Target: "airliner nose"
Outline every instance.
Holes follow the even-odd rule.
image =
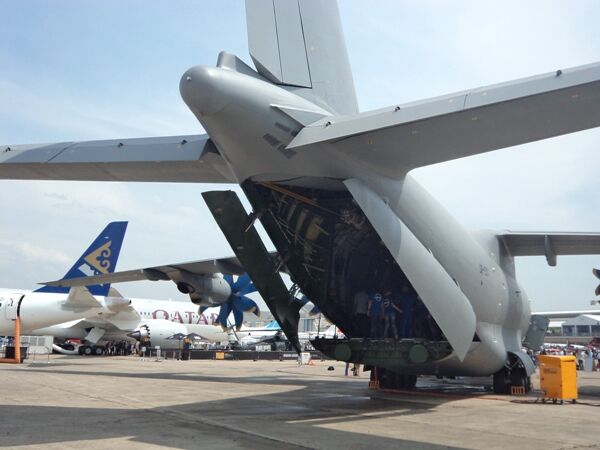
[[[201,66],[196,66],[187,70],[183,75],[180,81],[180,93],[183,99],[190,109],[201,116],[211,115],[216,113],[225,107],[227,100],[223,91],[223,82],[221,74],[221,69],[213,67]]]

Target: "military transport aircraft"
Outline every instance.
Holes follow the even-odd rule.
[[[283,266],[302,290],[349,339],[316,341],[315,346],[339,359],[375,366],[371,375],[386,387],[413,387],[418,374],[494,376],[495,390],[506,393],[511,384],[526,385],[534,366],[520,348],[531,318],[528,297],[515,279],[514,256],[545,255],[550,266],[556,264],[557,254],[600,254],[600,234],[535,232],[468,232],[410,176],[411,169],[600,126],[600,64],[593,64],[368,112],[359,112],[336,3],[305,0],[285,1],[246,0],[246,11],[251,67],[236,56],[221,52],[216,67],[194,66],[184,73],[180,82],[181,96],[208,135],[131,139],[4,147],[0,160],[0,178],[25,179],[239,183],[255,211],[248,217],[235,192],[213,191],[202,195],[236,254],[291,341],[296,343],[298,315],[278,272]],[[422,304],[431,334],[420,339],[383,340],[369,334],[353,309],[353,296],[362,291],[371,292],[406,290]],[[281,257],[274,265],[252,224],[259,219]]]

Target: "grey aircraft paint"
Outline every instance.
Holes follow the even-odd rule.
[[[48,146],[8,146],[0,156],[0,177],[14,179],[57,179],[80,180],[239,182],[294,279],[306,295],[350,337],[367,337],[353,314],[351,297],[361,289],[381,289],[383,284],[407,283],[421,298],[431,316],[427,324],[439,327],[455,351],[438,361],[403,366],[401,372],[449,375],[489,375],[500,371],[507,362],[520,363],[525,376],[532,367],[520,350],[531,312],[526,294],[515,279],[514,255],[543,254],[553,263],[557,255],[600,253],[600,234],[554,234],[545,232],[520,235],[507,232],[470,233],[458,223],[407,173],[414,168],[600,126],[600,63],[366,113],[358,113],[351,75],[335,2],[297,1],[292,9],[284,0],[271,3],[249,0],[246,4],[250,50],[256,71],[232,55],[221,53],[217,67],[194,66],[182,75],[180,94],[209,135],[138,139],[131,143],[118,140]],[[537,239],[535,245],[526,246],[526,239]]]

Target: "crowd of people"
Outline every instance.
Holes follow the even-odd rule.
[[[113,341],[108,342],[104,347],[104,354],[110,356],[114,356],[121,355],[119,356],[130,355],[136,353],[136,344],[124,340],[115,342]]]
[[[357,319],[360,334],[364,337],[369,337],[375,339],[384,339],[425,338],[433,340],[438,340],[442,338],[441,331],[431,316],[428,310],[412,288],[407,285],[402,285],[399,290],[393,290],[389,288],[378,291],[368,292],[363,290],[356,293],[354,297],[354,313]]]
[[[577,369],[580,370],[593,371],[600,370],[600,349],[589,345],[583,348],[580,346],[576,347],[569,345],[562,346],[550,344],[545,344],[539,354],[543,355],[574,356],[577,360]]]

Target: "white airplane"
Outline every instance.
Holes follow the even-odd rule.
[[[221,343],[229,341],[229,332],[221,327],[218,321],[219,308],[211,308],[201,313],[188,301],[130,298],[124,300],[127,306],[116,310],[102,307],[89,312],[87,317],[33,330],[28,334],[41,335],[50,335],[60,340],[79,339],[85,342],[76,351],[81,354],[100,355],[104,350],[104,344],[108,342],[134,339],[152,346],[159,346],[163,349],[180,349],[182,340],[186,337],[203,341]],[[55,350],[65,353],[71,353],[72,347],[66,345],[55,345]]]
[[[102,344],[108,341],[123,340],[131,338],[147,341],[164,349],[179,348],[181,339],[187,335],[210,342],[228,342],[228,321],[231,315],[237,328],[241,329],[245,311],[259,314],[257,303],[244,295],[256,291],[248,276],[243,274],[234,282],[233,275],[214,273],[226,264],[237,273],[243,272],[233,258],[220,260],[218,269],[213,260],[192,262],[182,266],[194,271],[210,267],[211,272],[203,292],[217,307],[199,310],[187,301],[180,301],[125,298],[106,282],[68,287],[46,285],[35,291],[15,289],[0,289],[0,336],[14,334],[16,317],[20,319],[21,334],[36,335],[50,335],[62,340],[71,338],[83,340],[85,344],[78,348],[85,354],[103,354]],[[108,225],[61,280],[113,275],[128,222],[113,222]]]
[[[92,296],[84,286],[71,287],[68,297],[73,298],[75,294],[77,303],[70,306],[64,294],[31,292],[23,292],[14,295],[15,290],[6,290],[6,294],[0,293],[0,307],[7,311],[12,311],[12,304],[21,305],[21,310],[13,314],[5,313],[0,321],[0,335],[12,335],[14,328],[14,318],[18,315],[21,319],[21,333],[32,335],[50,335],[59,340],[79,339],[85,342],[78,349],[78,353],[101,355],[104,350],[103,345],[107,342],[134,339],[167,349],[179,349],[183,338],[188,337],[214,343],[225,343],[235,339],[230,334],[232,320],[241,335],[245,336],[242,324],[246,313],[260,314],[258,307],[254,301],[246,297],[244,301],[252,305],[248,311],[237,311],[231,301],[214,308],[197,308],[188,301],[129,298],[124,298],[114,288],[110,288],[107,296]],[[72,347],[56,345],[55,350],[71,353]],[[21,302],[11,302],[12,298],[22,297]],[[253,290],[252,286],[245,285],[246,291]],[[237,290],[232,295],[236,301]],[[45,286],[49,289],[55,287]]]
[[[232,54],[221,52],[215,67],[194,66],[181,75],[180,95],[207,134],[4,147],[0,157],[0,178],[13,179],[238,183],[255,211],[249,218],[238,196],[232,191],[203,192],[203,198],[237,257],[249,272],[260,293],[291,342],[299,350],[297,309],[290,307],[288,290],[277,272],[282,265],[300,288],[349,339],[313,341],[324,352],[340,360],[372,366],[373,381],[386,388],[414,388],[417,375],[468,376],[494,376],[494,391],[509,394],[511,386],[529,386],[534,364],[520,348],[530,328],[531,308],[526,294],[516,278],[515,257],[541,255],[554,267],[559,255],[600,254],[600,233],[486,231],[470,233],[409,174],[413,169],[589,129],[600,126],[600,63],[596,63],[438,97],[366,112],[359,112],[337,4],[332,1],[245,0],[249,51],[254,68]],[[410,324],[417,306],[429,331],[415,340],[408,330],[399,341],[382,340],[376,316],[372,316],[371,330],[367,332],[366,317],[358,317],[352,298],[362,293],[373,293],[389,288],[406,302],[403,320]],[[258,218],[282,259],[275,267],[253,223]]]
[[[131,338],[158,346],[162,349],[179,349],[182,338],[189,336],[205,342],[220,343],[238,343],[245,346],[271,339],[284,341],[286,338],[276,320],[264,327],[247,328],[243,324],[246,314],[261,315],[257,304],[245,295],[257,291],[247,274],[240,275],[235,282],[232,274],[210,273],[215,270],[221,270],[227,264],[230,269],[237,273],[243,270],[233,258],[227,258],[161,266],[83,277],[67,278],[51,282],[48,286],[74,285],[75,289],[95,282],[123,282],[146,278],[148,273],[159,279],[166,279],[165,272],[175,279],[185,278],[190,283],[183,286],[181,281],[176,282],[181,291],[189,294],[193,302],[201,306],[197,310],[190,302],[184,301],[128,298],[128,307],[116,312],[99,308],[83,319],[34,330],[32,334],[50,335],[64,339],[73,338],[86,340],[86,345],[79,347],[79,352],[86,354],[103,354],[102,343],[109,341],[118,341]],[[297,307],[311,314],[317,313],[318,309],[304,297],[296,299]],[[205,306],[207,299],[220,306],[209,308]],[[306,334],[300,337],[306,340],[314,336]],[[88,333],[89,329],[98,330],[96,334]]]
[[[100,284],[87,287],[64,288],[49,286],[45,286],[35,291],[16,289],[0,289],[0,335],[13,335],[15,328],[15,320],[20,317],[21,334],[31,333],[36,329],[75,320],[83,319],[101,308],[110,311],[118,311],[128,306],[128,301],[110,295],[110,284]],[[66,274],[64,278],[74,278],[91,274],[106,274],[114,272],[127,224],[127,222],[114,222],[107,225],[104,229]]]
[[[241,346],[247,346],[256,345],[262,343],[267,343],[288,340],[277,321],[274,320],[264,327],[258,328],[249,328],[243,327],[241,331],[235,333]],[[344,336],[335,325],[330,325],[326,330],[322,331],[298,332],[298,340],[302,346],[314,339],[325,338],[339,338]]]

